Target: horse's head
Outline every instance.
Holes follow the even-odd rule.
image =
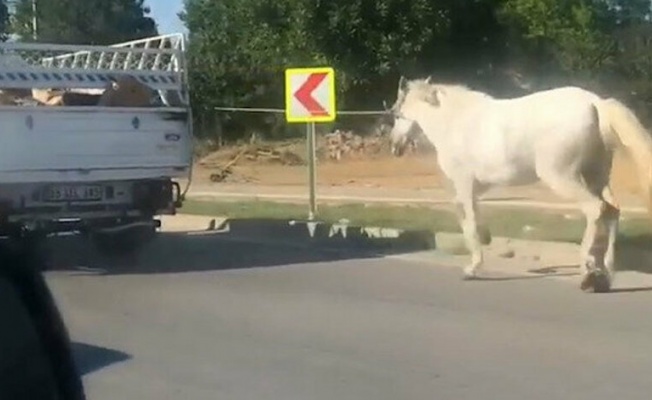
[[[442,92],[436,85],[432,84],[430,78],[409,81],[402,76],[400,77],[396,101],[392,107],[386,107],[387,118],[388,122],[391,126],[390,136],[392,148],[392,153],[396,156],[402,156],[407,146],[413,142],[419,134],[423,132],[421,127],[417,121],[427,112],[432,112],[434,108],[439,108],[441,105],[441,98]]]

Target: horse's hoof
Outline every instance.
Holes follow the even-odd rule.
[[[464,281],[469,281],[476,280],[478,279],[477,272],[475,271],[464,271],[463,278]]]
[[[594,272],[590,272],[585,275],[580,285],[581,290],[588,293],[606,293],[610,291],[611,287],[611,282],[608,275],[603,273]]]

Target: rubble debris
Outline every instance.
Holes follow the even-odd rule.
[[[364,156],[381,153],[384,147],[388,147],[386,142],[387,138],[379,134],[371,135],[366,137],[355,134],[351,131],[342,131],[338,129],[333,132],[324,135],[324,145],[327,158],[331,160],[340,161],[343,157],[358,156]]]

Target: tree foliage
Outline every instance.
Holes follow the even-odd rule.
[[[375,1],[357,0],[315,0],[308,16],[309,24],[309,35],[328,60],[344,71],[353,84],[373,83],[376,78],[386,76],[400,69],[417,66],[435,39],[446,31],[450,22],[442,5],[429,0],[379,0]]]
[[[594,4],[584,0],[571,0],[567,1],[551,0],[506,0],[501,9],[501,15],[504,20],[523,41],[526,47],[535,54],[530,54],[537,63],[548,60],[566,70],[571,71],[595,71],[610,59],[613,46],[608,34],[604,30],[600,23],[605,10],[601,10],[599,3]],[[547,62],[545,66],[550,67],[551,63]]]
[[[308,21],[305,16],[309,12],[311,0],[220,0],[216,1],[202,0],[186,0],[186,10],[181,16],[187,25],[194,28],[190,31],[190,61],[193,104],[206,110],[219,105],[223,106],[247,104],[248,106],[283,107],[284,80],[284,67],[294,65],[308,66],[322,64],[326,61],[311,41],[307,31]],[[271,116],[242,116],[232,124],[251,125],[256,123],[278,125],[280,120]]]
[[[315,65],[325,61],[312,48],[305,31],[306,22],[304,17],[309,0],[287,0],[278,2],[273,0],[244,0],[194,1],[186,1],[186,12],[181,16],[187,25],[194,27],[190,34],[191,66],[195,72],[193,76],[193,87],[206,89],[195,92],[204,106],[244,104],[275,106],[282,106],[283,73],[285,65]]]
[[[39,41],[57,43],[86,44],[108,44],[146,37],[158,34],[154,19],[148,17],[149,10],[145,5],[143,0],[37,0],[37,32]],[[15,10],[12,23],[12,31],[26,41],[33,40],[32,20],[34,15],[32,8],[32,0],[18,0],[15,5]]]
[[[0,41],[4,42],[8,39],[10,32],[10,21],[9,8],[6,0],[0,0]]]

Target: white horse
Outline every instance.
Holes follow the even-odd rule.
[[[391,132],[392,152],[397,156],[402,155],[407,144],[421,131],[436,148],[440,168],[453,184],[458,212],[467,247],[471,254],[471,263],[463,269],[466,280],[476,278],[483,261],[482,245],[490,242],[490,236],[479,228],[477,201],[479,196],[493,186],[522,185],[542,181],[561,196],[579,203],[587,221],[581,247],[582,291],[606,292],[610,290],[615,270],[615,243],[620,212],[609,186],[609,179],[615,146],[623,146],[636,163],[648,208],[652,210],[651,194],[652,180],[652,139],[632,111],[615,99],[603,99],[591,92],[575,87],[566,87],[544,91],[513,99],[498,99],[462,86],[431,83],[430,79],[407,80],[401,76],[396,102],[388,111],[394,118]]]

